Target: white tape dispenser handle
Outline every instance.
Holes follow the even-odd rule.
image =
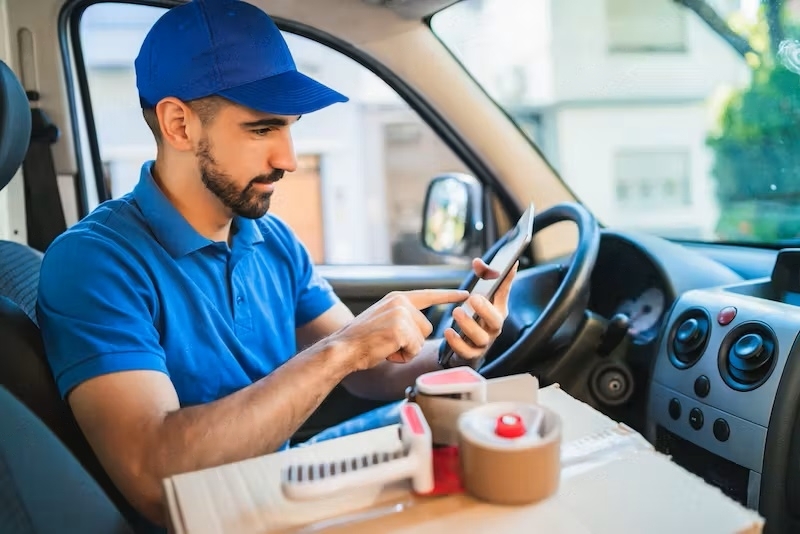
[[[365,451],[362,455],[335,462],[290,465],[283,470],[282,488],[286,497],[293,500],[313,500],[332,496],[348,489],[380,484],[385,484],[410,478],[414,492],[422,494],[432,491],[434,486],[431,431],[419,405],[407,401],[401,408],[401,441],[398,448],[392,451]]]

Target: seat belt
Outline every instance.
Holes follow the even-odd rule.
[[[66,222],[60,195],[56,170],[52,152],[52,145],[58,140],[60,133],[58,128],[38,105],[39,93],[35,91],[27,91],[31,107],[32,128],[30,142],[22,167],[24,184],[28,245],[43,252],[57,236],[66,230]]]

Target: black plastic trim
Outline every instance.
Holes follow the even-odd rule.
[[[721,377],[727,386],[734,390],[743,392],[754,390],[765,383],[773,373],[778,359],[780,347],[775,332],[765,323],[758,321],[748,321],[738,325],[727,334],[720,345],[718,357],[718,366]],[[744,383],[733,377],[729,369],[729,354],[734,344],[742,337],[751,333],[761,334],[771,345],[771,353],[768,367],[760,378],[752,383]]]
[[[776,393],[767,431],[759,499],[759,511],[767,521],[765,532],[769,533],[800,532],[800,510],[798,506],[800,498],[800,344],[796,337],[788,355]]]
[[[80,36],[80,23],[83,12],[94,3],[122,3],[153,6],[154,7],[171,7],[180,3],[167,1],[161,2],[152,2],[133,0],[73,0],[65,3],[59,12],[58,21],[59,41],[69,101],[69,112],[75,147],[74,154],[76,158],[78,173],[76,188],[79,188],[79,219],[89,214],[87,185],[84,176],[88,164],[84,161],[80,148],[81,139],[77,108],[75,104],[79,97],[82,102],[92,165],[94,172],[98,203],[110,199],[110,192],[106,190],[103,169],[102,158],[97,140],[97,131],[91,102],[91,98],[86,71],[84,67],[83,51]],[[70,62],[70,43],[73,49],[75,64],[74,73]],[[72,80],[77,81],[78,91],[73,90]]]
[[[670,361],[677,369],[684,370],[689,369],[697,363],[705,352],[711,333],[712,324],[709,312],[703,308],[699,307],[691,307],[679,315],[670,327],[669,334],[667,340],[667,349]],[[674,344],[677,332],[681,325],[687,320],[692,318],[705,320],[706,326],[702,341],[692,352],[692,356],[689,362],[682,361],[675,353]]]

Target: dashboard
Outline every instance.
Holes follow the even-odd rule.
[[[643,433],[656,449],[735,500],[762,513],[769,532],[800,532],[800,307],[800,249],[768,253],[754,249],[677,244],[650,235],[604,230],[591,283],[588,310],[608,320],[620,313],[628,317],[628,334],[617,351],[605,357],[631,369],[637,391],[625,408],[603,409],[610,417],[627,422]]]
[[[600,247],[591,280],[588,310],[609,320],[618,314],[624,314],[629,322],[625,359],[633,369],[634,377],[639,384],[649,383],[652,364],[656,355],[658,338],[664,329],[668,314],[679,296],[688,291],[742,282],[744,278],[734,270],[700,252],[652,235],[606,229],[602,231]],[[631,423],[638,419],[632,416]]]
[[[682,245],[650,235],[631,232],[604,230],[601,237],[601,243],[591,282],[589,309],[609,319],[616,313],[625,313],[631,320],[629,333],[633,343],[646,345],[656,340],[666,314],[679,295],[690,290],[741,282],[744,278],[732,269],[698,251],[687,248]]]
[[[611,369],[606,375],[608,380],[623,379],[629,392],[626,403],[616,402],[618,397],[609,391],[610,383],[596,384],[596,374],[588,373],[583,390],[575,393],[611,417],[643,432],[646,422],[647,393],[652,376],[652,368],[657,355],[659,337],[664,330],[670,311],[681,294],[696,289],[741,282],[742,276],[721,263],[696,250],[688,250],[684,246],[652,235],[626,231],[603,229],[597,257],[590,282],[587,308],[589,313],[609,322],[616,315],[623,314],[627,319],[627,335],[613,354],[599,359],[594,365]],[[605,387],[607,394],[597,393]],[[608,362],[617,362],[613,367]]]
[[[597,261],[594,269],[589,300],[589,309],[609,319],[620,313],[625,314],[630,320],[629,336],[632,342],[644,346],[656,338],[666,310],[675,297],[665,276],[659,268],[654,258],[650,256],[633,242],[618,235],[605,234],[602,239]]]

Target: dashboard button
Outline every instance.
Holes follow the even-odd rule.
[[[707,376],[701,375],[695,380],[694,387],[694,392],[698,397],[703,398],[707,396],[710,390],[710,382]]]
[[[670,400],[668,407],[668,411],[671,418],[675,420],[679,419],[681,415],[681,405],[679,400],[675,398]]]
[[[704,417],[702,411],[698,408],[691,408],[689,415],[689,423],[692,428],[699,431],[702,427],[704,422]]]
[[[730,306],[728,306],[719,311],[717,318],[718,323],[722,326],[726,326],[732,322],[735,317],[737,313],[737,308]]]
[[[730,435],[730,429],[728,424],[723,418],[719,418],[714,421],[713,427],[713,433],[716,439],[722,442],[727,441]]]

